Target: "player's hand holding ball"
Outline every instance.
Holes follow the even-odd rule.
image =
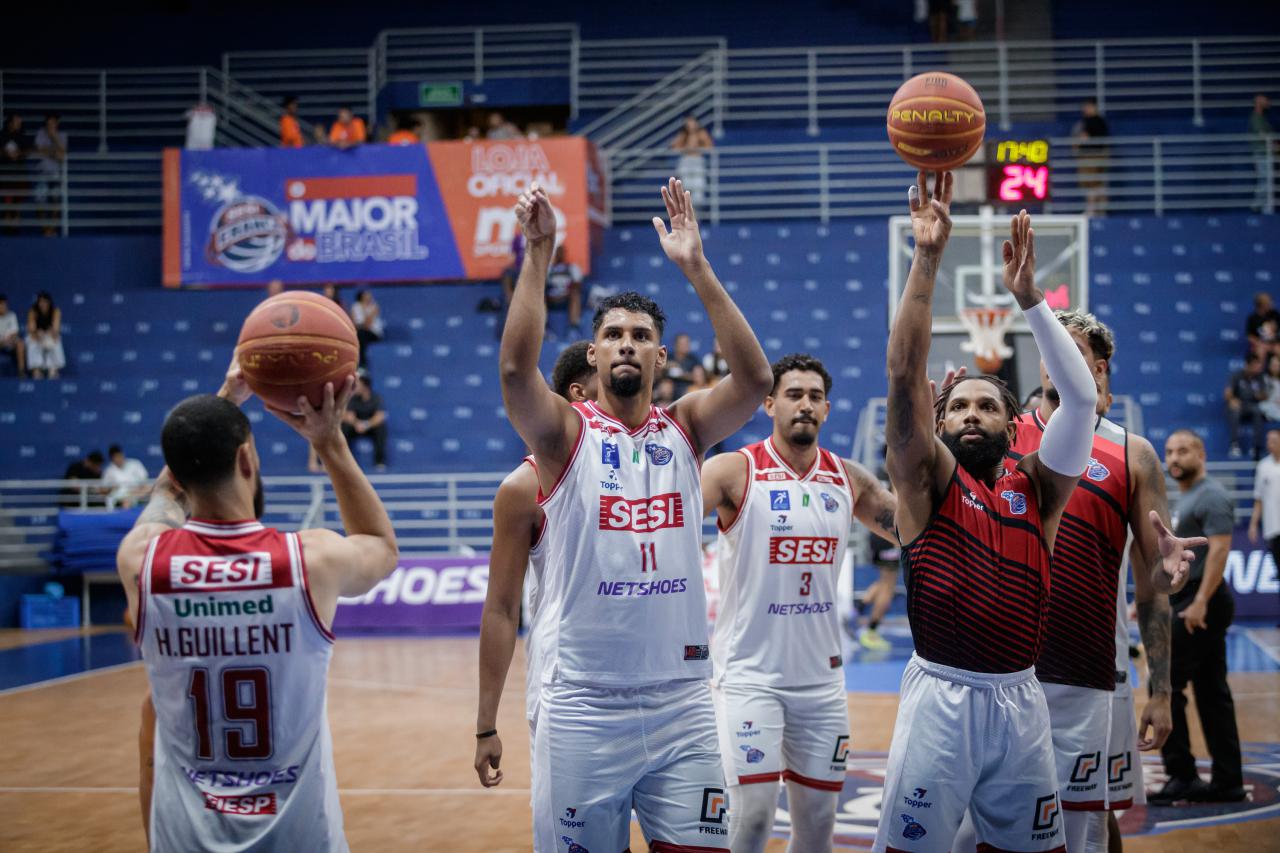
[[[539,183],[535,182],[518,198],[515,208],[518,223],[526,240],[531,244],[555,239],[556,221],[554,211],[546,193]]]
[[[356,378],[354,374],[348,376],[336,394],[333,383],[325,383],[322,406],[317,410],[304,395],[295,402],[301,414],[296,414],[266,403],[268,410],[287,424],[318,449],[334,442],[346,444],[341,429],[343,417],[356,386]]]

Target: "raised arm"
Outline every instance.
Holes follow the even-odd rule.
[[[771,367],[753,331],[716,276],[705,256],[691,196],[679,180],[673,178],[661,189],[670,222],[670,231],[658,216],[652,219],[664,252],[677,265],[694,288],[706,310],[729,370],[729,375],[709,390],[687,394],[670,407],[673,415],[692,436],[699,455],[731,435],[748,422],[772,388],[773,379]]]
[[[898,497],[896,523],[903,542],[912,540],[924,527],[933,511],[935,500],[951,476],[956,463],[950,452],[936,436],[934,399],[927,376],[927,361],[932,333],[932,301],[937,273],[951,227],[949,211],[953,180],[950,172],[937,174],[933,199],[929,197],[926,172],[920,171],[908,194],[915,247],[911,267],[890,334],[887,353],[888,395],[885,434],[887,448],[885,465]]]
[[[1097,386],[1084,355],[1049,307],[1035,281],[1034,233],[1028,213],[1024,210],[1011,219],[1011,238],[1002,244],[1004,286],[1013,294],[1030,328],[1050,378],[1060,395],[1061,402],[1045,430],[1039,450],[1025,456],[1019,466],[1035,480],[1046,542],[1052,547],[1062,512],[1088,462],[1097,414]]]
[[[293,428],[311,444],[331,481],[346,536],[322,528],[300,531],[299,538],[318,614],[326,626],[332,623],[339,596],[360,596],[396,569],[398,552],[395,534],[387,512],[376,492],[361,470],[341,432],[342,415],[354,391],[355,377],[349,376],[336,398],[332,384],[327,384],[321,410],[315,410],[304,396],[299,399],[300,416],[269,407],[270,411]]]
[[[526,240],[526,250],[503,332],[500,350],[500,378],[507,415],[519,435],[533,451],[539,462],[539,476],[548,486],[556,481],[566,464],[581,424],[571,405],[551,390],[538,367],[546,321],[545,285],[555,240],[556,224],[554,212],[546,193],[535,182],[517,201],[516,215]]]
[[[494,532],[490,556],[488,584],[482,617],[479,646],[479,691],[476,727],[476,735],[494,731],[492,735],[477,739],[474,766],[483,787],[495,787],[503,781],[503,774],[499,768],[504,746],[496,731],[498,710],[516,642],[520,621],[523,585],[535,528],[541,516],[535,504],[538,486],[535,470],[525,465],[508,475],[498,489],[493,506]]]
[[[860,464],[844,458],[842,461],[855,495],[853,510],[854,517],[874,534],[890,542],[896,541],[897,536],[895,521],[897,499],[869,470]]]

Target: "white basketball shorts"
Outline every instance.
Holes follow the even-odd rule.
[[[731,785],[774,783],[782,779],[820,790],[841,791],[845,777],[849,737],[847,694],[842,679],[823,684],[794,687],[777,687],[727,684],[712,688],[726,781]]]
[[[1108,781],[1111,769],[1110,748],[1114,694],[1110,691],[1053,683],[1041,683],[1049,712],[1061,800],[1064,809],[1072,811],[1106,811],[1109,807]]]
[[[533,789],[535,848],[542,853],[615,853],[629,846],[631,812],[633,807],[652,852],[713,853],[728,852],[728,802],[718,748],[714,714],[709,688],[705,681],[682,681],[632,688],[604,688],[558,682],[542,686],[534,738]]]
[[[976,673],[931,663],[914,654],[903,676],[899,708],[889,754],[880,821],[873,850],[919,853],[948,853],[967,808],[971,810],[979,844],[1017,853],[1048,853],[1065,849],[1048,710],[1033,669],[1007,674]]]
[[[1117,682],[1115,691],[1111,694],[1113,705],[1111,721],[1111,735],[1108,752],[1109,809],[1124,810],[1136,805],[1144,805],[1146,801],[1142,760],[1138,747],[1138,726],[1132,685],[1128,680],[1130,674],[1125,672],[1126,680]]]

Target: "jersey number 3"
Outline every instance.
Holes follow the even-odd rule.
[[[226,758],[236,760],[259,760],[271,757],[272,751],[270,708],[270,682],[268,670],[260,667],[226,668],[221,674],[222,718],[228,723],[223,732]],[[198,758],[208,761],[214,760],[212,729],[209,669],[198,667],[192,669],[188,694],[193,706]]]

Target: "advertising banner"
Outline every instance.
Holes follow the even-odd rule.
[[[429,633],[479,629],[488,578],[488,554],[476,557],[410,558],[401,559],[395,571],[363,597],[339,599],[333,626],[335,633],[366,633],[376,631],[395,633]]]
[[[603,179],[594,149],[585,138],[433,143],[423,146],[367,145],[345,150],[320,145],[301,149],[220,149],[205,151],[167,149],[164,154],[164,238],[163,281],[166,286],[261,285],[276,279],[288,284],[495,279],[512,263],[512,242],[517,229],[512,208],[518,195],[536,180],[546,188],[559,215],[559,229],[567,260],[590,272],[592,234],[604,221]]]
[[[1274,624],[1280,617],[1280,579],[1277,575],[1277,567],[1265,541],[1260,539],[1256,544],[1250,542],[1245,527],[1234,530],[1223,581],[1234,593],[1236,619],[1265,619]]]

